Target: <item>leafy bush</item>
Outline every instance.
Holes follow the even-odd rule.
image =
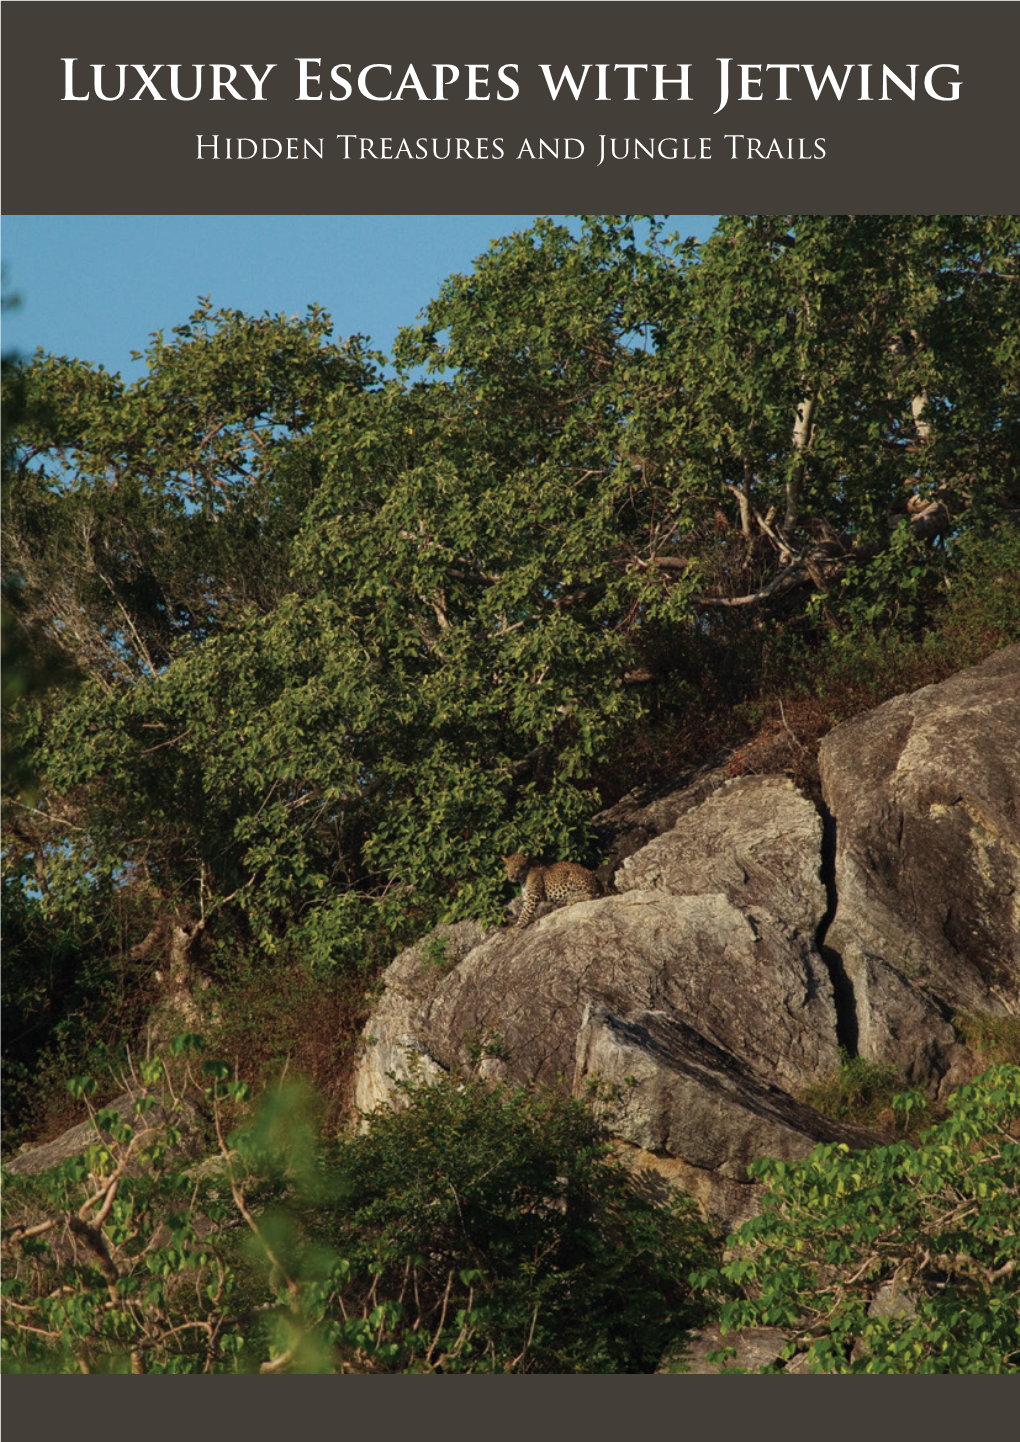
[[[472,1370],[647,1371],[704,1311],[685,1279],[694,1264],[710,1252],[710,1236],[686,1197],[659,1204],[645,1196],[621,1163],[611,1161],[607,1143],[587,1104],[555,1098],[535,1087],[513,1089],[450,1078],[428,1087],[400,1083],[402,1108],[373,1116],[365,1134],[342,1143],[334,1161],[350,1188],[334,1215],[333,1243],[383,1295],[404,1297],[400,1369],[421,1365],[426,1336],[435,1356],[456,1347],[458,1313],[470,1330],[459,1364]]]
[[[789,1329],[793,1337],[775,1371],[804,1356],[810,1371],[848,1373],[1000,1373],[1020,1371],[1020,1239],[1016,1226],[1020,1194],[1020,1143],[1016,1138],[1020,1106],[1020,1068],[1001,1064],[950,1097],[948,1118],[923,1133],[916,1145],[906,1141],[853,1153],[844,1145],[820,1146],[803,1162],[758,1161],[749,1170],[769,1186],[762,1211],[728,1241],[736,1254],[715,1280],[740,1286],[743,1295],[722,1305],[724,1330],[773,1325]]]
[[[140,1067],[133,1103],[125,1117],[119,1108],[88,1109],[95,1138],[81,1154],[46,1172],[4,1179],[3,1370],[13,1372],[178,1372],[218,1370],[243,1362],[246,1350],[241,1293],[225,1242],[236,1215],[232,1203],[191,1175],[181,1149],[186,1133],[195,1131],[195,1113],[160,1061],[149,1061]],[[68,1083],[73,1095],[87,1101],[97,1091],[94,1079],[79,1076]]]
[[[84,1157],[35,1178],[12,1178],[7,1188],[8,1244],[16,1259],[4,1284],[4,1363],[6,1370],[585,1372],[653,1370],[664,1351],[676,1351],[706,1308],[685,1278],[711,1265],[715,1242],[687,1199],[653,1201],[615,1160],[588,1103],[555,1098],[535,1087],[510,1089],[450,1076],[433,1085],[401,1083],[399,1111],[374,1113],[359,1132],[325,1144],[301,1093],[276,1089],[250,1123],[227,1135],[225,1116],[248,1095],[222,1063],[209,1062],[203,1090],[220,1144],[219,1160],[191,1168],[173,1154],[188,1110],[182,1090],[158,1086],[160,1063],[148,1064],[132,1122],[109,1110],[94,1115],[97,1138]]]

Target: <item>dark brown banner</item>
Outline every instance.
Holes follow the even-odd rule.
[[[9,3],[4,6],[5,210],[81,213],[273,213],[531,211],[1002,211],[1016,208],[1017,188],[1008,156],[1016,129],[1012,4],[826,3],[367,3]]]

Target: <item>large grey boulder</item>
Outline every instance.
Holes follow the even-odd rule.
[[[684,811],[667,831],[624,860],[616,879],[616,890],[656,890],[675,895],[723,894],[750,914],[768,914],[812,943],[827,909],[827,895],[820,873],[823,824],[816,808],[784,777],[767,776],[732,779],[711,793],[697,808]]]
[[[413,1037],[414,1050],[446,1067],[468,1054],[464,1046],[494,1041],[513,1058],[515,1071],[551,1083],[573,1076],[577,1041],[586,1008],[599,1005],[621,1018],[658,1010],[688,1020],[711,1043],[742,1057],[763,1081],[802,1085],[831,1073],[837,1062],[831,989],[824,966],[810,948],[767,915],[751,920],[722,894],[676,898],[652,892],[629,892],[625,895],[577,904],[544,917],[523,932],[500,931],[472,950],[451,972],[430,974],[423,963],[412,989],[406,973],[412,960],[405,954],[397,960],[396,986],[389,985],[367,1031],[379,1041],[385,1037],[384,1072],[396,1061],[391,1047]],[[364,1106],[365,1065],[359,1069],[357,1103]]]
[[[528,929],[483,931],[469,922],[441,930],[397,958],[386,974],[384,994],[366,1030],[354,1102],[363,1112],[396,1102],[395,1079],[472,1069],[514,1082],[534,1078],[579,1096],[600,1082],[607,1123],[628,1163],[648,1178],[692,1192],[707,1210],[734,1224],[754,1211],[758,1193],[747,1181],[747,1164],[757,1156],[803,1158],[819,1140],[867,1146],[877,1135],[828,1120],[803,1102],[806,1087],[837,1072],[841,1047],[896,1067],[905,1080],[936,1091],[982,1070],[979,1059],[956,1041],[952,1011],[1009,1012],[1020,1002],[1017,925],[1020,908],[1020,646],[942,684],[897,699],[831,733],[822,747],[822,777],[829,820],[783,776],[727,778],[722,767],[708,767],[678,793],[635,793],[598,818],[611,856],[616,893],[540,915]]]
[[[875,1060],[892,1062],[920,1080],[931,1066],[952,1067],[956,1054],[948,1018],[952,1012],[1015,1013],[1020,1006],[1020,646],[1012,646],[943,682],[897,698],[835,729],[821,744],[820,767],[824,798],[837,823],[834,883],[839,905],[824,941],[839,956],[853,991],[859,1053]]]
[[[393,1101],[395,1078],[480,1065],[484,1074],[509,1080],[535,1078],[580,1096],[595,1079],[619,1093],[610,1119],[614,1136],[646,1153],[676,1159],[701,1176],[705,1206],[729,1218],[746,1213],[746,1165],[756,1156],[803,1157],[821,1139],[864,1144],[871,1135],[829,1122],[790,1095],[837,1069],[836,1015],[828,969],[813,945],[813,933],[825,909],[825,891],[817,876],[820,823],[814,808],[785,780],[751,778],[732,783],[627,862],[617,881],[623,894],[576,904],[542,917],[522,932],[498,930],[462,953],[473,937],[463,924],[402,953],[387,972],[384,996],[366,1030],[365,1051],[356,1076],[355,1103],[363,1112]],[[706,810],[700,834],[693,823]]]

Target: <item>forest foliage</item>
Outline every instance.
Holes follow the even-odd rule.
[[[704,1288],[696,1296],[688,1272],[714,1263],[717,1240],[686,1197],[663,1203],[645,1196],[611,1150],[590,1105],[530,1087],[505,1088],[454,1075],[432,1085],[402,1083],[399,1108],[373,1113],[364,1130],[324,1141],[308,1097],[295,1087],[274,1087],[253,1118],[231,1130],[227,1120],[250,1101],[250,1090],[222,1061],[201,1060],[201,1038],[181,1033],[171,1067],[157,1060],[141,1065],[132,1113],[91,1109],[95,1140],[83,1155],[48,1173],[9,1181],[7,1241],[15,1255],[2,1292],[4,1369],[55,1372],[608,1372],[653,1370],[664,1350],[682,1346],[688,1328],[707,1314]],[[213,1122],[212,1160],[189,1166],[196,1144],[196,1099]],[[87,1099],[96,1083],[80,1076],[74,1090]]]
[[[751,1171],[766,1187],[762,1212],[724,1242],[683,1194],[658,1195],[615,1158],[597,1114],[613,1097],[562,1098],[536,1086],[507,1087],[460,1075],[399,1082],[399,1106],[374,1112],[361,1129],[325,1137],[307,1097],[294,1087],[274,1086],[252,1116],[250,1090],[223,1061],[201,1060],[201,1037],[181,1033],[163,1058],[141,1064],[131,1112],[91,1108],[93,1142],[59,1168],[7,1181],[8,1263],[1,1296],[3,1370],[18,1372],[510,1372],[597,1373],[685,1371],[692,1331],[719,1316],[725,1335],[747,1328],[782,1327],[789,1340],[771,1371],[988,1374],[1020,1371],[1020,1250],[1015,1225],[1020,1169],[1020,1068],[1000,1064],[953,1096],[949,1117],[920,1136],[856,1153],[841,1145],[820,1146],[803,1162],[756,1162]],[[78,1076],[72,1090],[86,1101],[97,1083]],[[196,1136],[202,1115],[211,1118],[212,1139]],[[895,1104],[908,1113],[918,1098],[906,1093]]]
[[[1020,225],[1014,216],[728,216],[700,248],[658,218],[595,216],[569,227],[548,221],[494,242],[469,273],[451,276],[386,358],[364,337],[337,338],[319,305],[298,318],[218,310],[208,298],[172,333],[149,336],[142,378],[130,384],[89,361],[42,354],[4,367],[3,447],[5,1080],[10,1140],[57,1121],[68,1075],[123,1067],[162,998],[202,981],[215,1048],[258,1082],[287,1060],[334,1096],[379,968],[440,920],[498,919],[505,895],[502,852],[599,862],[592,813],[623,791],[742,744],[785,699],[784,727],[801,706],[816,734],[853,711],[978,659],[1020,633]]]
[[[5,709],[7,804],[4,883],[15,978],[33,1062],[72,1013],[128,1027],[154,968],[182,975],[200,959],[213,978],[284,960],[321,976],[363,976],[436,921],[497,915],[503,894],[498,855],[516,849],[597,862],[589,821],[601,798],[734,729],[773,695],[804,688],[838,715],[847,697],[940,646],[955,666],[992,648],[1015,630],[1020,399],[1020,227],[1011,217],[729,216],[700,249],[647,218],[588,217],[577,233],[548,221],[495,242],[467,275],[453,275],[395,346],[393,374],[362,336],[337,341],[321,308],[300,319],[200,308],[170,335],[150,338],[144,376],[132,385],[88,362],[41,354],[5,374],[4,596],[11,688]],[[32,992],[45,951],[50,1001]]]
[[[844,1145],[822,1146],[805,1162],[757,1161],[749,1170],[768,1187],[762,1212],[740,1228],[720,1277],[739,1285],[740,1295],[722,1304],[723,1329],[734,1332],[765,1324],[790,1328],[790,1339],[773,1371],[800,1361],[813,1373],[1003,1374],[1020,1372],[1020,1243],[1014,1223],[1020,1198],[1020,1068],[1002,1063],[950,1096],[948,1116],[922,1133],[917,1143],[899,1142],[856,1153]],[[893,1100],[906,1115],[924,1099],[908,1092]]]

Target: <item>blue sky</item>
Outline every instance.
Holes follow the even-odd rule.
[[[450,273],[468,270],[492,239],[530,226],[534,215],[143,216],[139,215],[87,216],[12,215],[3,218],[2,247],[5,292],[20,297],[20,306],[4,311],[2,350],[28,355],[38,348],[96,363],[134,380],[144,368],[131,360],[130,351],[144,349],[152,332],[185,322],[200,296],[211,295],[214,305],[256,313],[302,314],[315,301],[330,311],[336,334],[366,333],[377,348],[388,351],[399,327],[412,323]],[[715,216],[675,216],[669,227],[704,240],[712,232]]]

